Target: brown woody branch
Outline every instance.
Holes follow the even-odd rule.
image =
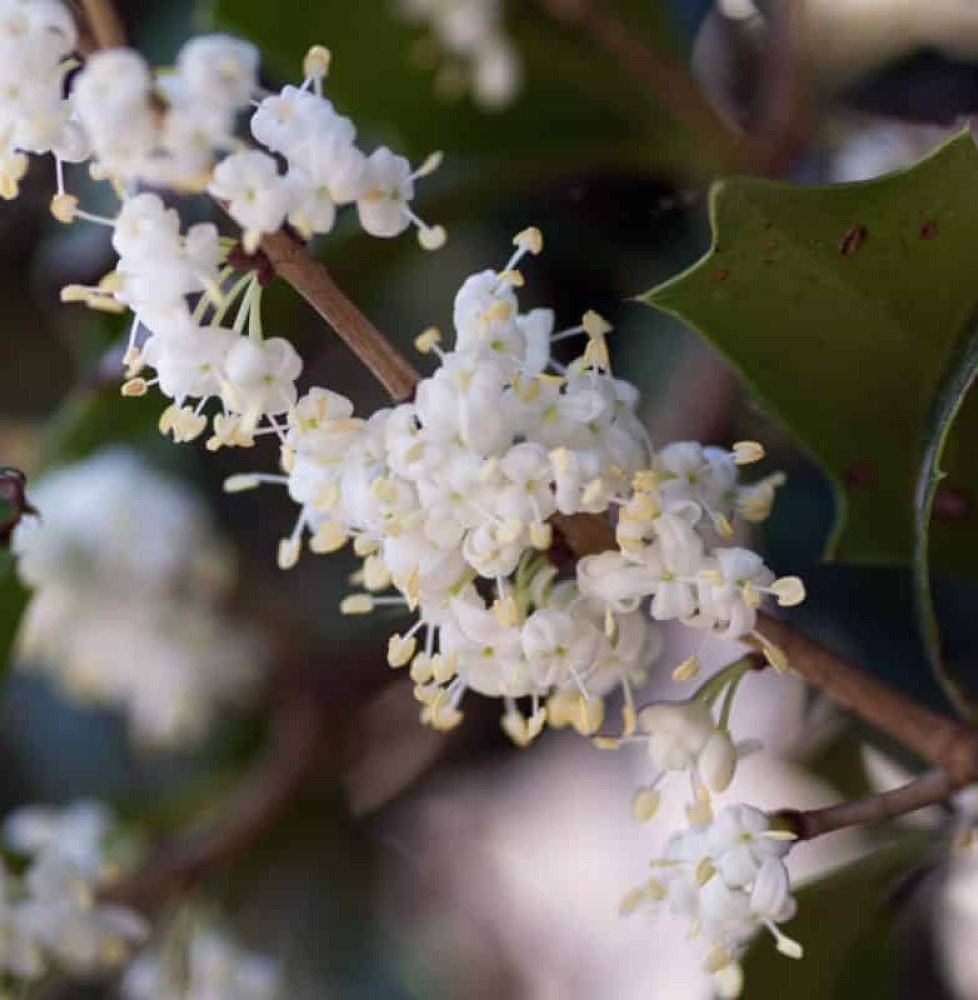
[[[808,840],[852,826],[875,824],[906,815],[919,809],[945,801],[957,789],[945,770],[938,768],[897,789],[850,802],[805,812],[787,811],[778,814],[778,818],[796,834],[800,840]]]
[[[410,363],[372,323],[338,286],[324,265],[310,256],[303,245],[287,232],[283,231],[264,237],[261,246],[277,274],[287,282],[324,318],[384,387],[395,402],[403,402],[411,397],[420,376]]]

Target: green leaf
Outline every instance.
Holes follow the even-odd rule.
[[[30,598],[30,591],[20,580],[16,571],[16,562],[10,551],[0,551],[0,679],[5,677],[10,667],[13,646],[16,638],[21,618]]]
[[[961,133],[913,168],[866,183],[812,187],[741,178],[715,184],[711,197],[713,244],[707,255],[686,273],[645,295],[644,301],[686,321],[715,345],[834,480],[840,514],[828,554],[856,563],[912,562],[915,537],[915,489],[928,416],[951,357],[969,331],[978,300],[972,251],[978,239],[978,151],[968,133]],[[936,526],[931,534],[934,566],[973,575],[978,567],[978,519]],[[978,480],[978,450],[952,442],[946,452],[951,483],[972,484]],[[973,442],[964,421],[959,420],[952,437]]]
[[[978,316],[972,319],[968,333],[952,356],[947,366],[927,421],[924,440],[924,451],[917,484],[916,503],[914,567],[915,593],[922,640],[930,663],[948,698],[960,713],[974,720],[978,718],[978,709],[945,663],[937,617],[935,611],[931,586],[930,557],[930,538],[935,501],[944,475],[941,468],[953,426],[961,413],[970,390],[978,376]]]
[[[416,56],[424,28],[397,16],[397,0],[374,3],[309,3],[304,0],[283,0],[275,5],[261,0],[212,0],[208,18],[218,26],[260,43],[266,62],[283,80],[295,80],[300,73],[303,56],[312,42],[323,42],[334,54],[326,91],[340,111],[416,160],[439,148],[449,153],[504,158],[517,156],[538,171],[542,162],[579,166],[624,160],[658,164],[677,158],[694,163],[698,157],[651,95],[582,34],[547,17],[531,3],[511,3],[506,25],[524,64],[524,80],[518,99],[501,111],[481,111],[468,96],[450,102],[436,96],[433,70],[418,67]],[[638,36],[668,46],[663,13],[647,0],[618,0],[618,9]]]
[[[783,930],[802,944],[806,953],[801,961],[794,961],[778,953],[768,935],[762,932],[749,949],[744,962],[745,1000],[761,1000],[790,997],[794,1000],[856,1000],[894,995],[898,968],[896,960],[897,926],[902,912],[893,895],[903,881],[925,860],[932,838],[918,837],[885,849],[847,865],[797,891],[798,914]]]
[[[118,443],[136,443],[146,438],[155,439],[155,429],[164,406],[160,396],[155,391],[139,398],[125,398],[121,396],[118,382],[106,385],[76,389],[64,400],[46,427],[40,448],[40,465],[43,473],[54,467],[82,460],[102,447]]]

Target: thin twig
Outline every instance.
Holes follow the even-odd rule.
[[[534,0],[541,9],[556,20],[574,27],[589,37],[599,49],[612,58],[628,75],[678,122],[699,138],[707,155],[713,154],[722,170],[728,171],[742,164],[741,136],[718,113],[704,96],[701,88],[680,60],[667,50],[635,35],[621,18],[599,0]]]
[[[322,704],[310,699],[294,698],[281,705],[275,718],[272,744],[264,760],[241,784],[217,823],[198,832],[187,834],[156,848],[132,874],[106,888],[100,895],[103,900],[149,910],[175,892],[187,890],[215,868],[229,864],[247,852],[273,828],[316,763],[324,741],[326,715]]]
[[[944,769],[936,769],[897,789],[850,802],[810,811],[785,811],[778,814],[778,819],[787,824],[800,840],[808,840],[852,826],[874,824],[906,815],[922,808],[944,802],[955,790],[955,786]]]
[[[372,323],[338,286],[324,265],[310,256],[302,244],[285,231],[264,237],[261,246],[276,272],[286,281],[321,315],[381,383],[395,402],[402,402],[410,398],[420,378],[419,374],[407,360]]]

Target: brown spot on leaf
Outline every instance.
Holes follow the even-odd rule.
[[[938,229],[938,224],[936,220],[927,220],[921,225],[919,233],[921,240],[928,240],[937,235]]]
[[[714,281],[718,283],[722,283],[728,279],[730,275],[729,269],[719,269],[714,275]]]
[[[865,489],[876,485],[878,480],[878,470],[875,463],[867,459],[862,459],[852,463],[845,471],[842,476],[843,482],[849,489]]]
[[[933,520],[943,522],[958,522],[966,520],[971,516],[972,506],[972,498],[968,492],[943,482],[938,485],[935,495],[933,507]]]
[[[773,251],[779,247],[779,242],[773,239],[768,241],[765,245],[765,249],[768,251]]]
[[[860,224],[850,229],[842,238],[839,245],[839,253],[844,257],[854,256],[868,237],[868,231],[865,225]]]

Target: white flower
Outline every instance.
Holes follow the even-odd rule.
[[[176,69],[179,78],[180,98],[188,102],[200,102],[213,107],[236,111],[246,106],[257,86],[258,50],[246,41],[219,34],[196,37],[184,44],[177,57]]]
[[[244,229],[246,248],[253,252],[261,235],[277,231],[283,224],[290,208],[290,189],[286,178],[278,173],[278,167],[273,157],[259,151],[236,153],[226,158],[216,168],[208,189],[213,196],[228,202],[228,210],[234,220]]]
[[[729,807],[719,814],[707,832],[711,854],[727,885],[740,887],[752,883],[766,860],[783,858],[789,852],[790,842],[765,836],[770,829],[770,820],[766,814],[750,806],[742,805]]]
[[[641,731],[646,734],[649,754],[657,771],[682,771],[694,769],[715,728],[710,708],[700,699],[680,703],[661,703],[647,707],[639,713],[638,720]]]
[[[222,391],[225,403],[232,412],[241,414],[245,428],[254,428],[263,416],[275,415],[287,412],[297,402],[297,392],[295,383],[302,370],[302,361],[290,342],[281,338],[273,338],[260,341],[241,337],[231,348],[224,361],[225,384]]]
[[[581,685],[593,666],[598,647],[600,633],[592,624],[565,612],[543,609],[535,612],[524,623],[521,633],[522,651],[528,662],[534,680],[541,689]]]

